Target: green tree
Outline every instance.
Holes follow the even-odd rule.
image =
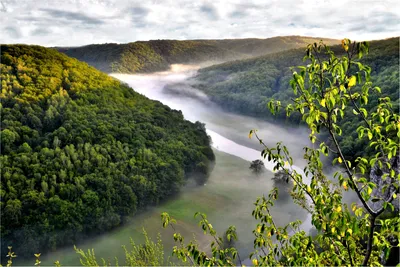
[[[286,106],[286,115],[299,114],[310,130],[310,139],[314,145],[304,148],[307,164],[302,173],[296,168],[287,148],[281,142],[274,147],[267,147],[257,135],[256,130],[250,130],[250,137],[254,134],[264,147],[261,155],[274,163],[274,170],[285,173],[293,183],[291,194],[295,203],[307,210],[311,215],[311,222],[315,229],[313,236],[301,229],[301,221],[292,222],[283,227],[279,227],[270,213],[270,209],[277,197],[278,189],[274,188],[269,195],[257,199],[252,215],[259,222],[254,230],[254,251],[249,255],[254,265],[298,265],[382,265],[388,257],[392,248],[398,245],[400,218],[389,213],[394,210],[393,201],[398,197],[400,176],[396,158],[398,158],[400,130],[400,117],[393,109],[389,97],[381,97],[377,106],[369,113],[366,109],[372,91],[381,93],[380,87],[373,87],[370,78],[371,68],[358,61],[368,52],[368,44],[364,42],[356,43],[344,38],[342,45],[345,52],[344,56],[338,58],[323,42],[307,46],[305,58],[307,65],[293,68],[293,77],[290,83],[294,94],[293,103]],[[228,250],[223,247],[222,241],[204,214],[195,214],[201,217],[200,224],[205,233],[213,236],[215,241],[210,244],[212,253],[202,252],[195,243],[184,244],[184,239],[178,232],[173,235],[179,245],[174,248],[174,254],[184,261],[189,261],[194,265],[236,265],[237,261],[241,262],[235,249]],[[347,114],[353,114],[360,123],[357,130],[358,138],[365,141],[376,152],[370,157],[358,157],[353,163],[346,159],[338,139],[342,135],[341,122],[347,119]],[[371,179],[369,174],[377,165],[384,173],[383,178],[386,182],[382,188],[377,188],[385,194],[374,194],[373,190],[379,185]],[[339,169],[332,177],[327,176],[321,159],[321,155],[333,157],[332,165],[338,165]],[[343,201],[343,191],[349,191],[358,197],[358,202],[349,204]],[[282,108],[281,101],[271,101],[268,105],[271,112],[275,114]],[[168,214],[162,213],[163,227],[173,226],[175,222]],[[327,134],[332,141],[328,144],[317,139],[320,134]],[[384,216],[388,212],[390,216]]]
[[[274,188],[275,186],[278,190],[279,194],[279,198],[276,199],[282,200],[286,200],[289,198],[290,194],[291,188],[293,185],[293,181],[291,180],[289,175],[284,171],[280,170],[275,173],[273,178],[272,179],[274,183]]]
[[[159,102],[152,101],[111,77],[52,49],[37,46],[19,45],[1,45],[0,80],[1,138],[0,173],[0,206],[2,215],[0,237],[1,262],[6,262],[7,246],[14,247],[19,258],[29,257],[38,251],[45,253],[64,245],[70,245],[85,237],[106,231],[123,223],[138,210],[157,203],[179,191],[184,183],[193,173],[200,172],[204,181],[209,173],[210,163],[215,159],[204,125],[184,120],[182,113],[171,109]]]
[[[5,146],[11,146],[15,141],[17,139],[16,134],[12,131],[8,129],[6,129],[1,132],[1,138],[3,150]]]
[[[257,174],[257,175],[264,172],[265,170],[264,162],[261,160],[258,159],[253,161],[250,164],[249,170],[250,169],[251,169],[253,173]]]

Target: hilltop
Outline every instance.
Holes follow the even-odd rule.
[[[286,114],[283,108],[276,118],[272,116],[268,109],[267,105],[270,100],[280,100],[284,106],[289,103],[295,97],[289,83],[292,76],[291,67],[303,65],[304,48],[289,50],[254,58],[229,62],[200,69],[197,75],[193,80],[194,87],[202,91],[212,100],[227,110],[252,116],[262,117],[271,120],[286,121]],[[389,96],[394,103],[394,107],[398,110],[399,88],[399,37],[383,40],[370,42],[370,53],[362,59],[363,63],[368,65],[372,68],[371,79],[373,85],[381,87],[382,95],[371,95],[369,107],[373,108],[378,104],[378,97]],[[358,140],[356,130],[358,121],[345,121],[343,125],[343,142],[345,142],[344,151],[346,155],[353,159],[365,152],[364,143]],[[291,124],[298,124],[301,119],[300,114],[295,114],[288,119]],[[343,49],[338,45],[331,48],[338,55],[343,54]]]
[[[90,235],[103,232],[122,224],[137,211],[149,205],[155,204],[179,191],[185,180],[195,173],[198,179],[206,179],[214,157],[204,125],[199,122],[194,123],[184,120],[182,113],[137,93],[126,85],[84,63],[51,49],[38,46],[18,45],[1,45],[1,112],[2,116],[1,135],[1,207],[2,211],[1,232],[2,261],[7,253],[7,245],[17,248],[19,257],[31,257],[34,253],[53,250],[63,245],[72,244]]]
[[[289,36],[285,37],[276,37],[265,39],[235,39],[213,40],[162,40],[140,41],[124,44],[96,44],[79,47],[74,47],[68,48],[62,47],[56,48],[57,50],[87,63],[104,72],[134,73],[139,72],[152,72],[168,70],[171,64],[205,64],[209,65],[237,59],[241,59],[273,53],[294,48],[305,47],[308,43],[317,42],[322,39],[328,44],[338,44],[340,40],[321,38],[316,38],[296,36]]]

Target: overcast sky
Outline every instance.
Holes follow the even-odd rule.
[[[358,40],[381,39],[400,35],[399,19],[400,1],[396,0],[291,0],[238,1],[166,0],[115,0],[0,0],[0,43],[24,43],[48,46],[76,46],[94,43],[125,43],[139,40],[160,39],[214,39],[254,37],[259,38],[287,35],[299,35],[316,37],[347,38]]]

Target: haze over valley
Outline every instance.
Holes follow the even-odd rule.
[[[400,148],[399,89],[399,37],[397,1],[382,3],[378,1],[273,1],[267,5],[261,1],[208,2],[172,1],[64,1],[52,8],[49,1],[25,2],[0,0],[1,21],[0,154],[1,188],[1,264],[12,266],[48,266],[90,266],[107,265],[140,266],[191,265],[246,266],[303,265],[390,266],[398,264]]]

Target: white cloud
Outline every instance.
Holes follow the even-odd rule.
[[[230,1],[216,0],[212,1],[166,0],[139,1],[121,0],[116,1],[104,0],[0,0],[0,43],[24,43],[48,46],[74,46],[95,43],[115,42],[122,43],[140,40],[159,39],[212,39],[253,37],[264,38],[280,35],[303,35],[319,37],[342,38],[346,37],[359,40],[381,39],[400,35],[399,23],[400,15],[400,5],[397,0],[279,0],[259,1],[236,0]]]

